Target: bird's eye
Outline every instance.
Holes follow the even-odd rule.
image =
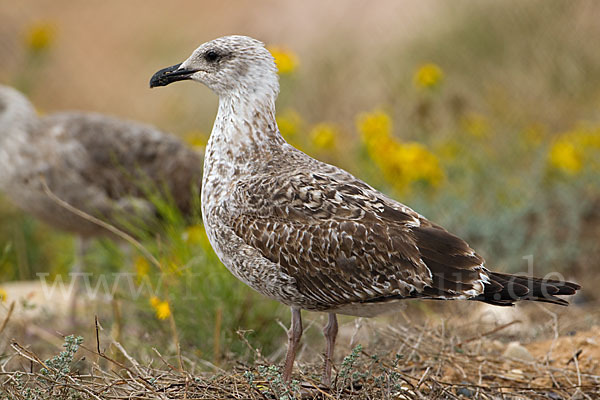
[[[204,56],[205,60],[209,62],[213,62],[220,58],[219,54],[216,51],[212,50],[210,50],[206,52]]]

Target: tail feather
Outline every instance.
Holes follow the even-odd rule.
[[[555,295],[573,295],[580,289],[580,285],[570,282],[524,276],[506,274],[494,272],[489,272],[490,283],[485,284],[483,293],[470,299],[484,302],[495,305],[506,306],[512,305],[517,301],[525,300],[552,303],[562,305],[570,304],[565,300]]]

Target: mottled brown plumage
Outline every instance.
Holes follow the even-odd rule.
[[[562,304],[567,302],[555,296],[573,294],[579,288],[577,284],[501,274],[489,271],[484,265],[484,260],[464,241],[402,204],[386,196],[342,169],[316,160],[289,145],[280,135],[275,119],[275,101],[279,87],[273,58],[260,42],[244,36],[231,36],[217,39],[202,45],[183,63],[161,70],[152,77],[150,87],[163,86],[175,81],[190,79],[203,83],[219,95],[219,110],[206,151],[202,193],[203,218],[209,239],[218,256],[234,275],[258,291],[291,307],[292,317],[284,374],[285,381],[290,379],[295,353],[302,331],[300,309],[328,312],[330,320],[324,329],[327,345],[323,382],[329,385],[331,378],[331,360],[337,329],[336,313],[369,316],[393,309],[399,300],[413,298],[477,300],[499,305],[509,305],[519,300],[534,300]]]

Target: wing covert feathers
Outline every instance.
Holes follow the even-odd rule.
[[[236,234],[249,245],[257,249],[269,260],[279,265],[286,274],[294,278],[299,291],[314,302],[312,309],[328,309],[350,303],[375,302],[396,298],[424,297],[469,298],[483,293],[484,283],[488,280],[482,259],[464,241],[430,222],[409,208],[386,197],[344,171],[338,170],[337,174],[304,171],[242,182],[237,187],[236,200],[230,206],[244,202],[244,211],[238,213],[230,222]]]

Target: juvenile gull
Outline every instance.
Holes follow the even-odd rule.
[[[566,301],[554,295],[573,295],[580,286],[574,283],[503,274],[488,270],[482,257],[475,253],[465,242],[406,206],[388,197],[340,168],[315,160],[287,143],[280,134],[275,119],[275,103],[279,86],[274,59],[261,42],[245,36],[227,36],[202,44],[185,62],[158,71],[150,81],[150,87],[164,86],[176,81],[191,79],[205,84],[219,96],[218,112],[205,154],[202,188],[202,214],[208,237],[219,258],[235,276],[262,294],[290,306],[292,316],[283,376],[285,382],[290,379],[297,346],[302,333],[301,309],[328,312],[328,322],[324,329],[326,345],[323,383],[330,386],[333,351],[338,328],[336,314],[371,316],[394,309],[399,301],[407,298],[475,300],[497,305],[511,305],[518,300],[531,300],[566,305]]]
[[[43,181],[56,196],[74,207],[124,230],[138,223],[149,224],[156,222],[158,212],[149,197],[159,191],[171,197],[184,216],[193,213],[194,188],[200,185],[202,170],[202,156],[174,136],[160,131],[152,126],[93,113],[74,112],[58,113],[39,118],[29,100],[15,89],[0,85],[0,190],[19,207],[52,226],[77,235],[83,239],[111,234],[108,230],[71,212],[52,199],[44,190]]]

